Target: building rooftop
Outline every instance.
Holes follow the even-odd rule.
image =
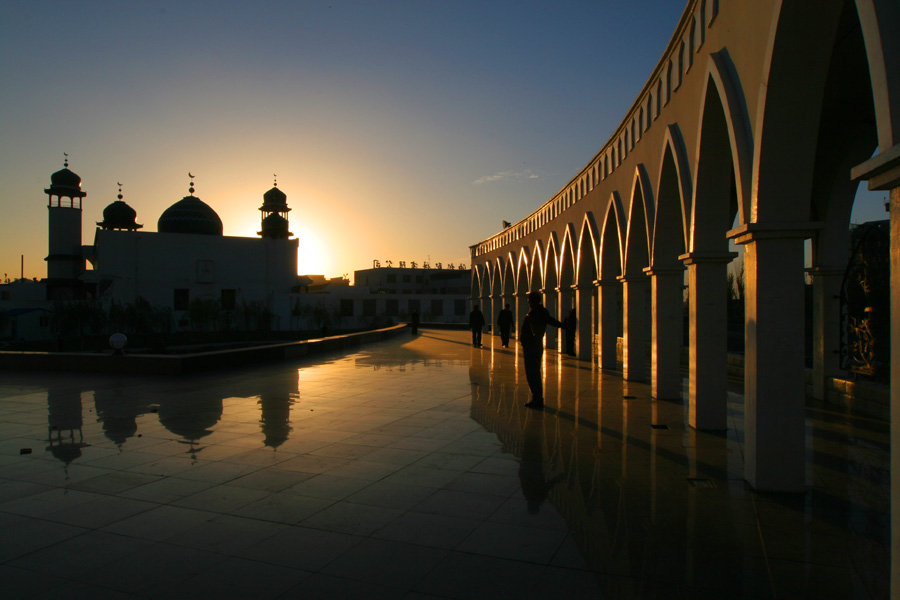
[[[550,351],[546,355],[546,411],[524,409],[529,396],[520,355],[485,335],[485,349],[472,349],[467,331],[421,330],[419,337],[402,336],[344,354],[224,373],[164,378],[5,373],[0,388],[0,569],[6,598],[93,597],[118,598],[465,598],[800,597],[877,598],[888,596],[889,566],[888,423],[807,405],[807,493],[796,495],[760,494],[742,481],[743,405],[739,392],[729,395],[729,431],[711,434],[687,429],[684,404],[651,400],[649,387]]]

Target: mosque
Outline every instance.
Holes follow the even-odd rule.
[[[62,169],[50,175],[50,186],[44,190],[48,197],[48,238],[47,277],[41,281],[21,279],[0,285],[0,338],[34,340],[56,339],[51,313],[60,302],[88,301],[108,309],[115,304],[122,307],[142,301],[165,313],[172,330],[190,330],[198,324],[192,321],[191,307],[201,302],[222,312],[243,310],[266,315],[267,327],[275,330],[318,329],[363,329],[407,318],[414,310],[436,322],[457,322],[465,319],[469,270],[432,268],[372,269],[358,272],[355,287],[345,279],[297,274],[299,243],[289,229],[287,195],[275,185],[263,194],[259,237],[224,236],[222,220],[213,208],[196,196],[192,174],[188,195],[168,207],[159,217],[156,231],[144,231],[135,210],[124,201],[120,185],[118,198],[104,209],[91,246],[83,244],[82,232],[84,192],[81,177],[69,169],[67,157]],[[374,284],[393,278],[399,283],[389,289]],[[404,285],[399,282],[414,279],[419,283]]]
[[[81,188],[81,178],[69,169],[67,160],[64,168],[52,174],[50,187],[45,190],[49,198],[49,252],[47,258],[47,300],[94,299],[126,303],[141,297],[152,305],[172,308],[176,322],[194,299],[218,301],[223,309],[232,309],[242,302],[260,302],[268,306],[275,291],[288,292],[298,284],[297,267],[298,240],[289,232],[287,197],[276,185],[263,194],[259,238],[224,236],[222,222],[215,210],[196,196],[192,176],[189,194],[166,209],[159,218],[156,232],[139,231],[144,226],[136,222],[136,211],[124,201],[120,188],[118,198],[104,209],[102,222],[98,222],[93,245],[82,245],[82,199],[87,195]]]

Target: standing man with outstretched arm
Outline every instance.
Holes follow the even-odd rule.
[[[484,317],[477,304],[474,306],[469,318],[469,324],[472,331],[472,337],[473,347],[482,347],[481,339],[482,337],[482,333],[485,323]]]
[[[541,296],[539,292],[533,291],[528,293],[527,297],[530,309],[526,315],[519,333],[519,339],[522,346],[526,376],[533,399],[524,406],[539,410],[544,407],[543,388],[541,366],[544,342],[543,341],[547,325],[552,325],[558,328],[562,326],[560,322],[551,316],[541,302]]]

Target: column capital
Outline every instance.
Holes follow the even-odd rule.
[[[805,239],[811,237],[818,230],[822,229],[824,225],[822,222],[776,222],[772,223],[749,223],[738,227],[727,232],[726,237],[733,240],[737,244],[744,244],[758,241],[764,239],[789,239],[796,238]]]
[[[735,252],[690,252],[677,257],[686,265],[714,263],[726,263],[731,262],[739,254]]]
[[[661,267],[650,266],[643,269],[643,272],[647,275],[652,277],[661,276],[666,276],[683,275],[685,270],[683,266]]]
[[[617,281],[624,283],[639,283],[648,281],[648,277],[642,273],[643,274],[636,274],[622,275],[617,277]]]
[[[851,169],[851,179],[856,180],[868,180],[868,190],[889,190],[900,186],[900,144],[896,144],[855,167]]]
[[[804,269],[804,271],[812,277],[818,277],[841,276],[845,273],[846,269],[826,266],[820,267],[813,267]]]

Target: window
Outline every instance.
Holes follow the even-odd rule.
[[[354,312],[353,299],[340,299],[340,317],[349,317],[353,316]]]
[[[409,300],[408,303],[408,311],[411,315],[413,311],[419,311],[420,309],[420,300]]]
[[[443,316],[443,301],[439,299],[435,299],[431,301],[431,312],[433,316],[438,317]]]
[[[189,306],[189,289],[175,289],[173,296],[173,310],[188,310]]]
[[[455,299],[454,302],[454,316],[466,316],[466,299]]]
[[[417,275],[415,279],[416,279],[416,283],[421,283],[423,282],[423,278],[421,275]]]
[[[9,300],[10,298],[10,294],[8,290],[3,290],[0,294],[0,300]]]
[[[376,314],[376,299],[363,299],[363,316],[368,317],[374,317]]]
[[[399,303],[397,299],[386,299],[386,315],[391,317],[399,315]]]
[[[411,276],[406,274],[402,276],[402,279],[403,283],[410,283],[411,281]]]
[[[221,308],[225,310],[234,310],[236,303],[236,289],[221,289]]]
[[[391,273],[393,274],[387,274],[386,279],[387,283],[396,283],[396,274]]]

